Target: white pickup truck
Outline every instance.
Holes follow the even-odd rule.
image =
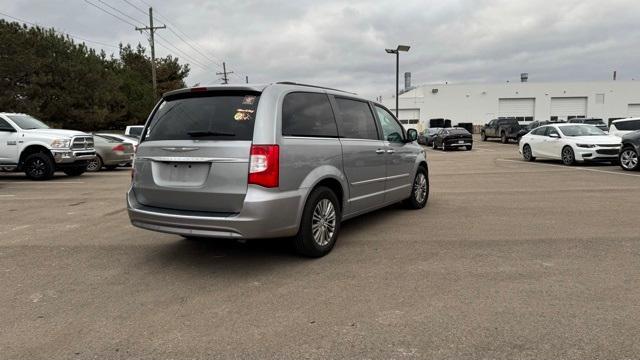
[[[44,180],[52,178],[55,171],[62,171],[69,176],[78,176],[85,172],[89,161],[95,158],[96,154],[94,147],[94,141],[92,136],[82,132],[70,130],[51,129],[47,125],[27,114],[13,113],[0,113],[0,171],[24,171],[27,177],[34,180]]]

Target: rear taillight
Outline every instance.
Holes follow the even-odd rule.
[[[111,149],[114,151],[118,151],[123,152],[125,151],[125,146],[122,144],[120,144],[115,146]]]
[[[250,153],[250,159],[248,183],[269,188],[279,187],[279,145],[252,145]]]

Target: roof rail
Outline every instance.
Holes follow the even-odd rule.
[[[346,91],[338,89],[320,86],[299,83],[288,81],[280,81],[282,82],[278,82],[275,84],[293,85],[309,87],[322,89],[336,91],[350,94],[354,95],[358,95],[355,93]]]

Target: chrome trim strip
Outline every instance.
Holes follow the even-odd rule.
[[[354,198],[350,198],[347,202],[352,202],[357,201],[368,198],[369,197],[379,195],[390,192],[403,189],[404,188],[409,187],[412,185],[410,184],[406,184],[404,185],[388,189],[378,192],[361,196]]]
[[[350,184],[354,186],[372,183],[389,180],[394,180],[404,178],[409,176],[408,172],[407,174],[403,174],[392,176],[380,178],[371,179],[352,183]]]
[[[195,163],[199,162],[220,163],[247,163],[250,161],[248,159],[236,158],[227,158],[205,157],[181,157],[159,156],[141,156],[137,159],[143,159],[158,162],[176,162]]]

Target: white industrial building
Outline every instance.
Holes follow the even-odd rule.
[[[522,122],[537,120],[565,120],[575,117],[590,117],[601,118],[607,123],[612,119],[628,117],[640,117],[640,81],[541,82],[526,82],[526,76],[523,82],[488,84],[439,84],[418,86],[399,95],[399,118],[406,127],[421,129],[428,127],[429,119],[440,118],[451,119],[453,125],[460,123],[470,123],[481,125],[496,117],[516,117]],[[395,112],[395,97],[382,100],[386,106]],[[405,82],[405,87],[410,87],[410,80]],[[410,79],[410,75],[405,74],[405,79]]]

